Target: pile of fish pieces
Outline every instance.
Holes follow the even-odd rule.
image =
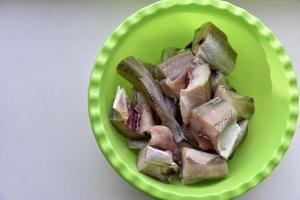
[[[247,134],[248,119],[254,114],[254,102],[252,98],[242,96],[233,91],[227,82],[227,77],[233,70],[236,62],[237,54],[231,47],[225,34],[212,23],[208,22],[199,27],[196,31],[192,43],[183,49],[175,48],[166,48],[162,54],[161,63],[156,66],[145,62],[131,56],[124,59],[117,66],[117,72],[134,86],[131,103],[124,88],[118,87],[110,119],[115,128],[125,136],[129,138],[129,148],[140,150],[136,168],[141,172],[164,182],[170,182],[176,173],[180,172],[182,184],[190,184],[205,180],[216,179],[226,177],[228,173],[227,161]]]

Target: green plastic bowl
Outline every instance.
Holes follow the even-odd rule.
[[[97,59],[91,75],[89,90],[89,115],[96,140],[103,154],[117,173],[129,183],[138,189],[156,198],[173,200],[226,199],[232,198],[242,194],[252,188],[264,179],[280,161],[287,149],[294,133],[298,112],[298,94],[296,77],[289,58],[286,54],[282,45],[264,24],[244,10],[224,1],[210,0],[200,0],[176,1],[167,0],[160,1],[142,9],[125,20],[112,34],[106,42]],[[135,56],[149,62],[158,63],[160,59],[162,49],[170,46],[183,47],[192,40],[195,28],[208,21],[212,21],[226,33],[232,46],[238,53],[237,64],[229,79],[230,84],[241,94],[250,96],[255,99],[255,115],[250,119],[248,136],[236,152],[232,160],[228,161],[229,169],[229,174],[227,178],[221,180],[204,182],[193,185],[183,185],[178,181],[171,184],[165,184],[139,173],[136,168],[137,152],[128,149],[126,139],[119,134],[110,123],[109,118],[113,99],[118,85],[124,86],[129,92],[132,86],[116,73],[116,66],[120,60],[130,55]]]

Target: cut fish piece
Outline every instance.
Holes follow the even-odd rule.
[[[208,22],[199,27],[195,32],[195,34],[192,45],[192,50],[195,55],[201,60],[203,60],[210,64],[210,67],[215,70],[219,70],[226,75],[230,74],[233,70],[237,59],[237,54],[234,50],[230,45],[227,38],[226,34],[223,32],[211,22]]]
[[[187,88],[186,89],[182,89],[180,93],[180,108],[182,119],[184,124],[188,124],[190,119],[190,114],[193,109],[198,106],[205,102],[209,101],[211,98],[211,94],[210,75],[211,73],[208,64],[201,64],[203,65],[198,65],[191,73],[189,78],[190,80]]]
[[[228,159],[230,156],[241,142],[245,136],[247,132],[247,126],[248,122],[246,119],[239,124],[235,123],[227,127],[219,137],[217,146],[217,150],[222,157],[226,159]]]
[[[220,156],[216,154],[212,154],[185,147],[183,148],[182,149],[182,159],[183,165],[181,175],[183,184],[191,184],[206,180],[221,178],[225,177],[228,173],[228,169],[227,164],[225,159],[224,159]]]
[[[190,124],[191,128],[197,131],[204,131],[210,139],[215,149],[217,148],[218,138],[221,133],[225,130],[225,128],[233,123],[236,123],[237,117],[237,112],[233,106],[229,103],[218,97],[216,97],[208,102],[201,105],[196,108],[192,111]]]
[[[156,149],[150,146],[146,146],[139,154],[139,157],[137,163],[137,167],[138,171],[142,172],[143,174],[148,175],[159,180],[167,182],[170,182],[173,175],[177,172],[179,168],[177,164],[172,160],[172,152],[170,151],[164,151]]]
[[[178,77],[173,80],[171,80],[167,78],[160,81],[160,85],[162,90],[165,95],[177,101],[180,95],[180,91],[185,88],[187,87],[187,80],[189,72],[189,69],[188,69],[184,71]]]
[[[121,61],[118,65],[117,69],[118,73],[131,83],[139,91],[146,97],[153,109],[154,109],[164,125],[165,125],[170,129],[174,136],[177,143],[185,139],[180,126],[173,115],[171,114],[169,109],[166,104],[165,99],[160,88],[155,81],[149,72],[145,68],[143,64],[133,57],[128,57]]]
[[[163,150],[170,150],[173,154],[177,154],[178,151],[177,146],[174,140],[173,135],[170,130],[170,129],[164,126],[152,126],[148,131],[151,136],[151,138],[149,142],[149,145],[155,148],[157,148]]]
[[[132,105],[128,102],[128,98],[124,89],[119,87],[118,87],[115,99],[113,103],[113,108],[111,113],[110,120],[116,129],[122,134],[127,137],[132,138],[143,138],[145,134],[141,134],[138,132],[140,123],[139,120],[140,117],[139,112],[134,105]]]
[[[168,84],[167,86],[167,79],[164,79],[159,82],[159,83],[162,91],[165,96],[173,99],[174,100],[178,99],[177,98],[175,94],[172,90]]]
[[[139,133],[142,134],[147,131],[148,131],[150,127],[154,126],[154,122],[152,112],[150,105],[148,105],[148,102],[146,98],[141,93],[137,91],[133,91],[133,95],[135,104],[137,105],[140,112],[140,124]]]
[[[182,50],[178,52],[175,55],[170,57],[163,62],[158,65],[156,74],[158,80],[162,80],[167,78],[171,81],[175,79],[186,70],[191,68],[192,69],[196,67],[197,65],[198,64],[194,62],[194,56],[191,50]]]
[[[212,72],[211,81],[211,85],[213,94],[217,89],[219,85],[223,85],[226,89],[229,89],[230,88],[227,82],[227,79],[225,75],[218,71],[217,71],[213,73]]]
[[[238,94],[232,91],[226,89],[226,87],[222,85],[219,85],[215,93],[215,97],[219,97],[223,99],[234,106],[238,113],[238,118],[241,119],[249,119],[253,114],[255,110],[254,105],[254,99],[246,96],[241,96]]]

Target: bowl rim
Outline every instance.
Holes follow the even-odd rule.
[[[295,131],[298,114],[298,98],[297,79],[292,67],[292,64],[282,45],[272,32],[257,18],[253,16],[245,10],[230,3],[225,1],[213,0],[183,0],[179,1],[173,0],[164,0],[152,4],[141,9],[126,19],[110,36],[105,43],[97,57],[96,62],[91,73],[88,91],[88,106],[89,116],[94,135],[99,146],[103,154],[117,173],[130,184],[143,192],[160,199],[167,199],[178,200],[183,198],[190,199],[230,199],[246,192],[255,186],[271,173],[271,172],[278,164],[287,150]],[[138,23],[148,16],[162,10],[178,6],[184,6],[192,4],[199,6],[211,6],[217,9],[224,10],[231,14],[242,18],[249,25],[255,28],[258,33],[266,40],[276,53],[287,77],[289,86],[288,91],[290,96],[289,113],[289,117],[287,121],[285,133],[282,136],[280,144],[273,155],[261,169],[253,176],[248,180],[246,180],[235,187],[231,189],[217,193],[202,196],[178,193],[175,191],[169,191],[148,182],[144,182],[126,166],[112,147],[105,133],[104,126],[101,120],[100,101],[101,92],[100,87],[104,69],[111,53],[116,46],[118,40],[122,38],[128,31],[130,27]]]

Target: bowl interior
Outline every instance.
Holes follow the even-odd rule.
[[[237,188],[242,184],[250,180],[261,171],[275,154],[286,131],[289,114],[289,104],[290,100],[289,85],[284,69],[274,49],[270,45],[266,38],[261,36],[256,28],[248,23],[244,19],[224,10],[208,5],[191,4],[175,6],[155,12],[145,17],[140,22],[130,26],[125,35],[118,40],[114,48],[110,53],[101,78],[100,91],[101,96],[99,104],[100,108],[100,116],[104,129],[105,141],[112,147],[112,151],[120,161],[125,169],[131,173],[135,178],[144,183],[156,186],[169,193],[184,194],[188,197],[202,197],[217,194]],[[149,62],[157,64],[160,59],[162,49],[169,47],[183,47],[192,40],[195,29],[202,24],[211,21],[224,31],[227,35],[231,44],[238,54],[237,64],[234,71],[229,78],[229,82],[241,94],[253,97],[255,101],[255,115],[250,119],[248,135],[234,155],[233,159],[228,161],[229,169],[229,174],[227,178],[221,180],[204,182],[193,185],[181,185],[178,180],[172,184],[165,184],[143,175],[136,170],[136,164],[137,152],[128,149],[127,140],[117,133],[109,121],[109,116],[117,85],[124,86],[129,92],[132,86],[116,73],[116,66],[120,60],[130,55],[135,56]],[[159,198],[169,198],[167,196]]]

